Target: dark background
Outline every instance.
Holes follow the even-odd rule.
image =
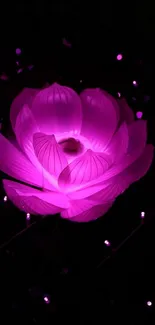
[[[3,202],[4,192],[1,185],[0,192],[0,324],[15,322],[17,324],[56,324],[62,323],[93,324],[154,324],[155,318],[155,252],[155,217],[154,188],[155,172],[153,163],[147,175],[128,189],[116,202],[112,208],[105,216],[94,222],[86,224],[77,224],[62,220],[57,215],[43,219],[31,217],[30,224],[26,223],[25,214],[18,211],[9,201]],[[0,75],[5,73],[9,79],[0,81],[0,116],[2,120],[2,134],[9,135],[9,108],[12,100],[23,87],[42,87],[47,83],[57,82],[72,87],[78,92],[87,87],[100,87],[107,90],[116,97],[118,91],[125,97],[134,111],[143,111],[143,118],[148,120],[148,142],[155,145],[154,80],[154,64],[155,16],[152,3],[128,2],[124,3],[97,1],[91,3],[54,1],[49,2],[25,1],[9,3],[7,0],[0,8]],[[50,304],[46,305],[43,299],[45,294],[49,295]],[[119,53],[123,53],[123,61],[117,61],[115,57]],[[67,47],[62,44],[63,37],[73,46]],[[145,211],[146,215],[143,225],[140,216],[141,211]],[[18,58],[15,52],[17,47],[22,49],[22,53]],[[107,248],[104,243],[105,238],[111,242],[111,248]],[[152,308],[145,305],[148,300],[152,300]],[[138,80],[138,88],[132,85],[133,80]],[[24,230],[10,242],[11,237]],[[31,70],[27,69],[30,64],[34,66]],[[20,73],[16,73],[19,68],[24,70]],[[20,64],[17,69],[16,60]]]

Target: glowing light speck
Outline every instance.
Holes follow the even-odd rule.
[[[19,55],[21,54],[21,49],[19,48],[16,49],[16,54]]]
[[[44,296],[44,302],[47,304],[51,303],[50,302],[50,300],[48,296]]]
[[[152,302],[151,301],[147,301],[147,306],[150,306],[148,307],[152,306]]]
[[[141,212],[141,218],[144,218],[145,216],[145,212]]]
[[[24,70],[21,68],[18,70],[17,71],[18,74],[22,72]]]
[[[30,213],[27,213],[26,215],[26,219],[29,220],[30,220]]]
[[[104,242],[106,246],[110,246],[110,242],[107,240],[104,241]]]
[[[143,115],[143,113],[139,111],[136,113],[136,117],[139,119],[141,119]]]
[[[5,195],[3,200],[6,202],[7,200],[7,195],[6,197]]]
[[[121,97],[121,93],[119,91],[117,94],[119,98]]]
[[[122,54],[118,54],[116,58],[117,58],[118,61],[122,60],[123,56]]]
[[[138,84],[136,80],[132,80],[134,81],[132,82],[134,86],[137,86]]]

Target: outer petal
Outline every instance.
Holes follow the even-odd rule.
[[[132,110],[128,105],[127,101],[123,98],[121,99],[120,100],[119,98],[118,103],[120,107],[120,122],[121,124],[124,120],[127,124],[131,124],[134,120],[134,114]]]
[[[108,169],[111,163],[111,160],[109,156],[104,154],[105,153],[98,153],[94,152],[89,149],[90,150],[87,150],[85,154],[76,159],[72,162],[64,169],[60,175],[58,180],[59,186],[64,188],[70,186],[74,186],[83,184],[88,182],[99,177],[101,175]]]
[[[33,137],[33,143],[35,154],[39,161],[42,165],[50,174],[58,177],[60,173],[68,164],[67,160],[60,146],[56,141],[54,134],[50,136],[42,133],[35,133]]]
[[[117,176],[112,178],[111,180],[111,184],[99,192],[89,196],[87,199],[94,200],[92,201],[100,202],[104,203],[110,200],[114,200],[117,196],[123,193],[133,182],[137,181],[145,175],[150,167],[151,163],[152,163],[154,151],[154,147],[151,145],[147,145],[144,150],[141,156],[132,164],[120,174]]]
[[[10,114],[10,118],[13,130],[15,128],[16,120],[17,116],[21,109],[25,104],[28,104],[30,107],[32,102],[33,97],[37,94],[38,90],[37,89],[25,88],[20,92],[20,93],[13,101],[11,107]]]
[[[119,174],[134,162],[142,154],[146,144],[146,121],[142,120],[138,121],[136,121],[130,125],[128,129],[129,133],[129,143],[127,151],[127,154],[118,162],[120,163],[115,164],[108,170],[102,176],[95,180],[92,180],[89,185],[91,186],[99,183],[104,182],[115,176]],[[86,185],[83,186],[86,187]]]
[[[129,138],[128,131],[128,129],[126,124],[124,121],[116,133],[114,135],[110,143],[105,151],[105,153],[107,153],[112,158],[113,162],[118,162],[124,155],[127,151]]]
[[[20,209],[26,212],[28,212],[34,214],[46,215],[59,213],[62,209],[67,208],[69,207],[69,203],[67,197],[66,198],[63,194],[56,192],[43,192],[24,185],[16,182],[5,180],[3,180],[3,184],[6,192],[10,200]]]
[[[38,160],[38,159],[35,154],[33,144],[33,135],[38,132],[39,132],[39,128],[38,127],[31,111],[27,105],[24,105],[23,107],[17,116],[15,129],[16,137],[21,148],[26,154],[31,162],[40,173],[44,175],[44,176],[51,184],[51,185],[47,187],[52,190],[53,188],[52,184],[56,186],[57,185],[51,175],[46,171]],[[46,185],[46,180],[44,185]]]
[[[110,183],[108,186],[104,183],[103,185],[101,184],[97,185],[94,187],[90,187],[73,192],[69,195],[70,198],[74,200],[76,199],[80,201],[78,202],[83,202],[82,198],[86,198],[92,202],[92,200],[96,204],[109,204],[106,202],[113,201],[114,201],[116,197],[124,192],[133,182],[137,181],[146,174],[153,160],[154,148],[152,145],[147,145],[142,155],[130,166],[119,175],[112,178]],[[101,186],[103,186],[103,187],[101,190]]]
[[[45,180],[44,180],[43,176],[27,159],[20,151],[16,148],[1,134],[0,135],[0,170],[12,177],[15,178],[19,179],[19,180],[39,187],[43,187],[43,183],[46,188],[51,188],[50,184]]]
[[[95,205],[94,203],[94,206],[92,201],[90,204],[88,200],[82,200],[78,201],[74,200],[76,201],[71,201],[71,205],[69,209],[65,210],[64,209],[61,213],[62,218],[70,219],[71,221],[82,222],[86,222],[94,220],[104,215],[111,207],[114,202],[109,202],[105,204]]]
[[[127,153],[132,155],[136,155],[136,158],[141,154],[146,144],[147,136],[147,124],[145,120],[138,120],[140,121],[135,121],[128,127],[129,135],[129,142],[128,149]]]
[[[82,111],[81,102],[79,96],[70,88],[61,86],[55,83],[53,85],[47,88],[40,91],[35,97],[32,104],[32,109],[35,118],[40,128],[41,132],[48,134],[54,134],[67,132],[72,131],[76,133],[76,134],[80,132],[81,128],[82,118]]]
[[[92,140],[97,139],[100,144],[104,147],[108,144],[112,137],[117,127],[118,115],[112,102],[110,98],[103,93],[100,89],[87,89],[82,92],[80,96],[82,101],[83,109],[83,121],[82,125],[81,134],[87,138]]]
[[[117,125],[120,119],[120,107],[117,100],[111,95],[107,92],[103,90],[101,90],[104,95],[104,96],[108,97],[111,102],[112,103],[114,108],[115,108],[117,119]]]

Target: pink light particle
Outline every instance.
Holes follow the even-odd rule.
[[[122,60],[123,56],[122,54],[118,54],[116,58],[117,58],[118,61]]]
[[[17,74],[19,74],[24,70],[21,68],[17,70]]]
[[[34,67],[34,65],[29,65],[28,68],[28,70],[32,70]]]
[[[150,306],[148,307],[152,306],[152,302],[151,301],[147,301],[147,306]]]
[[[138,84],[136,80],[133,80],[133,85],[135,86],[139,85]]]
[[[16,61],[16,65],[19,66],[19,61]]]
[[[145,216],[145,212],[141,212],[141,218],[144,218]]]
[[[143,115],[143,112],[139,111],[136,113],[136,117],[139,119],[141,119]]]
[[[26,215],[26,219],[29,220],[30,220],[30,213],[27,213]]]
[[[121,97],[121,93],[119,91],[117,94],[119,98]]]
[[[21,49],[19,48],[16,49],[16,54],[19,55],[21,54]]]
[[[107,240],[104,241],[104,242],[106,246],[110,246],[110,242]]]
[[[51,303],[50,302],[50,300],[48,296],[44,296],[44,302],[47,304]]]
[[[6,202],[7,200],[7,195],[6,197],[5,195],[3,200]]]

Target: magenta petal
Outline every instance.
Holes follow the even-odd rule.
[[[78,185],[89,182],[90,181],[97,178],[103,174],[109,167],[110,163],[111,165],[111,160],[109,156],[104,154],[105,153],[98,153],[94,152],[89,149],[90,150],[87,150],[85,154],[76,159],[65,168],[60,175],[58,181],[60,187],[64,187],[64,188],[69,185],[71,186]]]
[[[64,209],[61,213],[62,218],[70,219],[71,221],[82,222],[86,222],[94,220],[100,217],[106,213],[111,207],[114,202],[109,202],[105,204],[95,205],[87,200],[77,200],[69,202],[71,205],[69,209],[65,210]]]
[[[127,151],[129,138],[128,133],[128,129],[126,124],[124,121],[116,133],[114,135],[109,145],[105,151],[105,153],[109,154],[113,161],[114,162],[118,162],[124,155]]]
[[[104,92],[99,89],[87,89],[82,92],[80,96],[82,101],[83,109],[83,121],[82,125],[81,134],[90,140],[97,139],[100,144],[104,147],[108,144],[112,137],[117,127],[118,115],[112,102],[108,95],[107,97]]]
[[[3,180],[3,184],[8,197],[18,208],[26,212],[34,214],[46,215],[59,213],[62,209],[67,208],[69,207],[69,203],[67,197],[66,197],[61,193],[49,191],[51,192],[43,192],[24,185],[19,183],[7,180]]]
[[[93,186],[89,186],[89,184],[87,187],[83,188],[83,187],[80,189],[71,191],[67,193],[69,198],[73,200],[79,200],[89,197],[94,194],[97,193],[105,188],[110,184],[106,182],[104,184],[100,183],[102,184],[97,184]]]
[[[129,155],[136,156],[136,158],[141,154],[145,147],[147,138],[147,124],[145,120],[137,120],[139,121],[135,121],[128,127],[129,135],[129,143],[127,152]]]
[[[33,137],[33,143],[35,154],[39,161],[42,165],[51,175],[58,176],[61,172],[68,164],[67,160],[59,144],[57,143],[54,135],[48,135],[41,133],[35,133]]]
[[[153,145],[149,144],[148,144],[143,151],[143,152],[136,161],[127,168],[120,176],[123,179],[127,179],[128,183],[130,184],[136,181],[137,181],[145,175],[149,169],[151,165],[153,159],[154,153],[154,149]]]
[[[35,118],[40,128],[41,132],[48,134],[54,134],[67,132],[72,131],[76,133],[76,134],[80,132],[81,128],[82,118],[82,111],[81,102],[79,96],[70,88],[58,85],[59,84],[55,83],[53,85],[47,88],[40,91],[36,96],[33,101],[32,106],[32,110]]]
[[[119,162],[118,164],[115,164],[105,172],[102,176],[95,180],[92,180],[89,185],[91,186],[99,183],[104,182],[115,176],[119,174],[129,166],[135,161],[138,159],[138,158],[142,153],[145,147],[146,143],[146,121],[142,120],[138,120],[140,121],[134,121],[129,127],[128,125],[129,138],[129,142],[128,146],[127,153]]]
[[[107,92],[103,90],[101,90],[104,95],[109,98],[109,99],[113,105],[114,109],[115,108],[117,119],[117,125],[120,119],[120,107],[117,100],[111,95]]]
[[[39,132],[39,129],[35,121],[31,111],[27,105],[24,105],[20,112],[19,113],[16,120],[15,131],[16,137],[19,144],[22,150],[24,150],[27,155],[31,161],[32,161],[35,166],[38,164],[38,161],[35,155],[33,145],[33,134]]]
[[[120,121],[121,123],[125,121],[127,124],[131,124],[134,120],[134,114],[132,110],[128,105],[127,101],[123,98],[121,99],[120,100],[119,98],[118,103],[120,107]]]
[[[1,133],[0,135],[0,170],[12,177],[15,178],[19,179],[19,180],[36,186],[41,187],[43,186],[43,178],[42,174],[38,171],[37,170],[18,149],[13,146]]]
[[[15,128],[16,120],[18,114],[23,106],[27,104],[27,105],[31,106],[32,101],[34,96],[36,95],[38,91],[37,89],[25,88],[20,92],[20,93],[13,101],[11,107],[10,114],[10,118],[13,130]]]

